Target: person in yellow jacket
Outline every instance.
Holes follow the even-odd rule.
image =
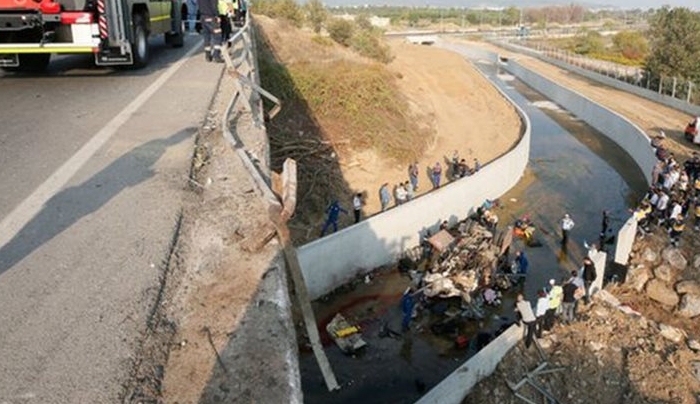
[[[695,203],[694,213],[695,217],[694,228],[695,232],[700,230],[700,200],[697,200]]]
[[[544,328],[547,331],[551,330],[554,325],[555,319],[561,312],[561,305],[563,293],[563,289],[561,285],[557,285],[554,279],[550,279],[548,289],[549,307],[545,315],[545,319]]]
[[[218,0],[217,4],[219,15],[221,30],[221,42],[224,47],[228,47],[228,39],[230,38],[232,31],[231,18],[233,17],[235,10],[235,5],[237,4],[237,0]]]

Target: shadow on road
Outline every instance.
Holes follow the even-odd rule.
[[[133,149],[94,175],[82,184],[62,190],[46,202],[42,210],[29,222],[5,245],[0,248],[0,275],[26,257],[84,217],[98,210],[124,189],[138,185],[154,175],[154,165],[170,146],[176,145],[191,135],[191,129],[184,129],[167,138],[152,140]]]

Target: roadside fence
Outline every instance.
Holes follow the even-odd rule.
[[[612,62],[588,57],[565,50],[545,45],[538,42],[517,42],[517,46],[531,50],[542,56],[558,60],[570,65],[594,72],[607,77],[654,92],[660,95],[673,98],[695,106],[700,106],[700,85],[691,81],[676,77],[668,77],[662,76],[658,77],[650,76],[642,67],[628,66]]]

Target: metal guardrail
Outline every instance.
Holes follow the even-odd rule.
[[[650,77],[641,67],[628,66],[608,61],[591,58],[558,48],[547,46],[540,43],[530,44],[523,42],[516,45],[524,47],[550,58],[559,60],[571,65],[597,73],[653,92],[679,100],[691,105],[700,105],[700,87],[697,83],[675,77]]]
[[[223,135],[233,147],[255,184],[265,204],[281,245],[288,271],[292,278],[297,299],[302,312],[309,341],[329,392],[340,388],[322,345],[315,317],[297,255],[296,249],[292,244],[287,223],[295,208],[289,204],[296,204],[296,166],[293,160],[285,162],[285,168],[281,180],[287,195],[276,195],[271,186],[271,182],[263,178],[269,171],[269,164],[261,164],[260,158],[254,159],[239,136],[231,131],[232,114],[243,109],[251,112],[256,128],[264,128],[260,112],[263,107],[259,96],[263,96],[276,105],[266,114],[270,120],[282,109],[280,100],[260,86],[256,63],[256,55],[252,38],[251,18],[248,11],[244,26],[229,40],[230,46],[223,54],[226,65],[226,74],[238,80],[239,85],[227,107],[222,119]],[[241,51],[240,56],[234,61],[234,53]],[[263,131],[264,142],[268,144],[265,131]],[[288,166],[293,166],[294,170],[288,170]],[[266,155],[269,149],[264,147]],[[267,162],[267,156],[262,157]],[[246,94],[246,88],[250,93]]]

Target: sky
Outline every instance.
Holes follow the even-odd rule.
[[[622,9],[645,8],[658,8],[664,5],[668,5],[672,7],[686,7],[700,12],[700,0],[636,0],[632,1],[628,0],[621,1],[609,0],[588,0],[584,1],[548,0],[523,0],[519,1],[507,0],[401,0],[322,0],[327,6],[358,5],[368,4],[372,5],[415,6],[460,7],[474,8],[487,7],[506,7],[510,6],[523,7],[527,7],[549,5],[568,5],[574,3],[594,8],[605,7],[612,7]]]

